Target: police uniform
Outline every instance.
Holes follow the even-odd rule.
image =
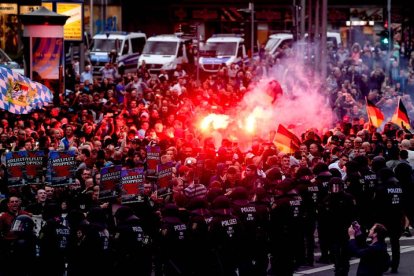
[[[397,273],[400,260],[400,248],[399,239],[401,235],[403,227],[403,220],[404,218],[402,204],[402,189],[392,170],[388,168],[383,168],[378,171],[378,184],[373,201],[374,211],[374,217],[376,222],[381,223],[387,228],[389,234],[392,253],[391,269]]]
[[[329,181],[330,193],[323,199],[323,205],[325,217],[329,223],[327,226],[329,248],[334,262],[336,276],[343,276],[348,275],[349,269],[349,265],[350,253],[348,249],[348,236],[347,229],[355,219],[355,202],[353,196],[344,191],[344,183],[341,178],[334,177]]]
[[[113,247],[116,253],[117,262],[116,267],[116,272],[120,275],[125,275],[139,267],[140,275],[148,276],[151,275],[152,269],[152,252],[151,247],[152,243],[152,239],[146,232],[139,218],[135,216],[132,209],[127,206],[121,206],[115,213],[117,224],[115,232],[114,243]]]
[[[188,263],[188,257],[191,252],[189,250],[187,224],[180,219],[178,209],[175,204],[167,204],[162,211],[162,216],[159,239],[159,252],[161,261],[164,267],[164,274],[168,276],[171,275],[187,275],[190,270]]]
[[[285,179],[278,186],[279,194],[275,198],[270,211],[270,250],[272,257],[271,266],[272,272],[276,275],[292,275],[295,268],[299,265],[302,260],[299,258],[303,251],[301,247],[303,244],[303,235],[302,231],[303,221],[303,200],[299,193],[293,188],[293,181],[290,179]]]
[[[39,249],[40,267],[48,267],[48,274],[53,275],[63,275],[65,271],[65,264],[67,260],[68,244],[70,237],[70,231],[69,227],[65,226],[56,205],[55,206],[51,205],[45,211],[43,216],[46,221],[39,234]],[[48,214],[53,211],[53,214]]]
[[[213,202],[211,208],[213,218],[209,226],[209,239],[211,242],[213,252],[216,257],[216,261],[213,265],[216,271],[213,275],[217,275],[236,276],[236,269],[239,263],[240,257],[240,248],[242,242],[241,237],[241,224],[237,217],[231,213],[230,205],[230,200],[225,196],[218,196]]]

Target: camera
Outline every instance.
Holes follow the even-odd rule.
[[[359,221],[353,221],[352,224],[352,226],[355,231],[355,236],[361,235],[362,234],[359,223],[357,222]]]

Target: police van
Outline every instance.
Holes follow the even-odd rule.
[[[135,72],[137,67],[138,59],[142,52],[147,39],[146,38],[146,34],[139,32],[134,32],[130,33],[126,32],[105,32],[107,33],[96,34],[93,38],[93,46],[90,52],[90,60],[92,64],[94,75],[99,74],[100,69],[108,62],[111,60],[111,52],[116,55],[116,61],[118,65],[118,69],[120,73],[127,72]]]
[[[244,43],[244,39],[239,35],[235,34],[215,34],[207,40],[203,48],[200,52],[199,65],[204,72],[213,73],[217,72],[224,63],[227,67],[228,66],[233,63],[239,64],[239,65],[248,63],[249,60],[247,55],[246,50]]]
[[[139,58],[138,67],[145,63],[148,70],[153,74],[159,73],[161,69],[171,72],[176,69],[177,65],[180,64],[186,66],[189,62],[189,58],[192,53],[190,53],[190,46],[193,42],[192,38],[184,37],[178,34],[166,34],[162,35],[158,35],[149,37],[146,43],[142,54]]]
[[[268,40],[265,47],[266,52],[271,56],[273,60],[277,58],[280,53],[280,50],[286,48],[292,48],[294,40],[293,39],[293,35],[290,33],[276,33],[278,34],[273,34],[269,36]],[[337,32],[327,32],[327,46],[332,46],[336,50],[341,42],[341,35]],[[305,35],[305,41],[308,37],[307,33]]]

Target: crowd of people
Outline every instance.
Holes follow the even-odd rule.
[[[374,45],[354,43],[349,49],[343,46],[329,52],[328,78],[321,91],[328,98],[337,120],[326,133],[311,127],[300,136],[301,144],[295,152],[286,155],[274,146],[274,126],[269,126],[269,136],[254,137],[250,148],[245,152],[229,137],[224,137],[217,148],[211,136],[201,134],[193,123],[196,113],[224,112],[237,104],[255,83],[264,77],[270,77],[272,69],[291,57],[292,52],[287,50],[273,61],[264,54],[250,66],[232,64],[198,82],[193,67],[177,66],[175,71],[152,74],[144,64],[135,73],[119,74],[116,64],[107,63],[97,79],[88,64],[83,73],[75,66],[66,68],[66,93],[61,95],[59,106],[50,106],[27,115],[0,114],[0,148],[2,152],[44,150],[76,150],[76,181],[71,185],[55,187],[52,183],[8,188],[6,163],[1,163],[0,246],[0,275],[37,275],[47,270],[49,275],[122,275],[134,270],[144,275],[225,275],[244,275],[290,275],[301,266],[313,266],[315,261],[335,264],[335,275],[348,275],[350,257],[355,256],[365,258],[359,275],[380,275],[387,270],[385,235],[389,235],[392,252],[390,266],[391,272],[398,272],[400,253],[399,239],[402,234],[410,235],[410,227],[414,222],[414,185],[412,175],[414,164],[414,136],[408,129],[388,123],[380,130],[369,125],[365,108],[365,96],[388,114],[394,111],[399,95],[403,100],[409,115],[414,111],[414,55],[408,60],[401,58],[397,47],[389,54]],[[160,163],[172,162],[174,166],[173,176],[167,188],[159,189],[157,181],[149,177],[145,181],[140,202],[126,205],[116,199],[106,200],[99,199],[101,168],[120,164],[123,168],[147,167],[147,145],[157,144],[161,150]],[[367,252],[364,241],[368,236],[379,245]],[[385,254],[374,254],[374,260],[383,260],[384,267],[379,266],[365,255],[372,251]],[[317,246],[322,255],[317,261],[313,258]],[[19,265],[23,257],[26,265]]]

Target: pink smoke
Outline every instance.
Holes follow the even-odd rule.
[[[273,67],[269,74],[269,77],[262,79],[251,86],[238,106],[224,114],[228,116],[229,124],[222,128],[214,128],[214,130],[219,131],[223,138],[230,138],[238,141],[242,149],[247,150],[251,145],[254,138],[259,137],[270,142],[269,133],[277,129],[278,124],[282,124],[299,137],[302,133],[311,128],[318,130],[318,134],[322,135],[325,130],[331,128],[334,116],[328,102],[328,96],[319,91],[322,81],[315,76],[310,76],[301,62],[291,59],[284,60],[284,62]],[[268,93],[268,84],[273,79],[277,80],[281,85],[283,89],[283,96],[279,97],[274,104],[272,104],[273,96]],[[216,141],[217,146],[221,141]]]

